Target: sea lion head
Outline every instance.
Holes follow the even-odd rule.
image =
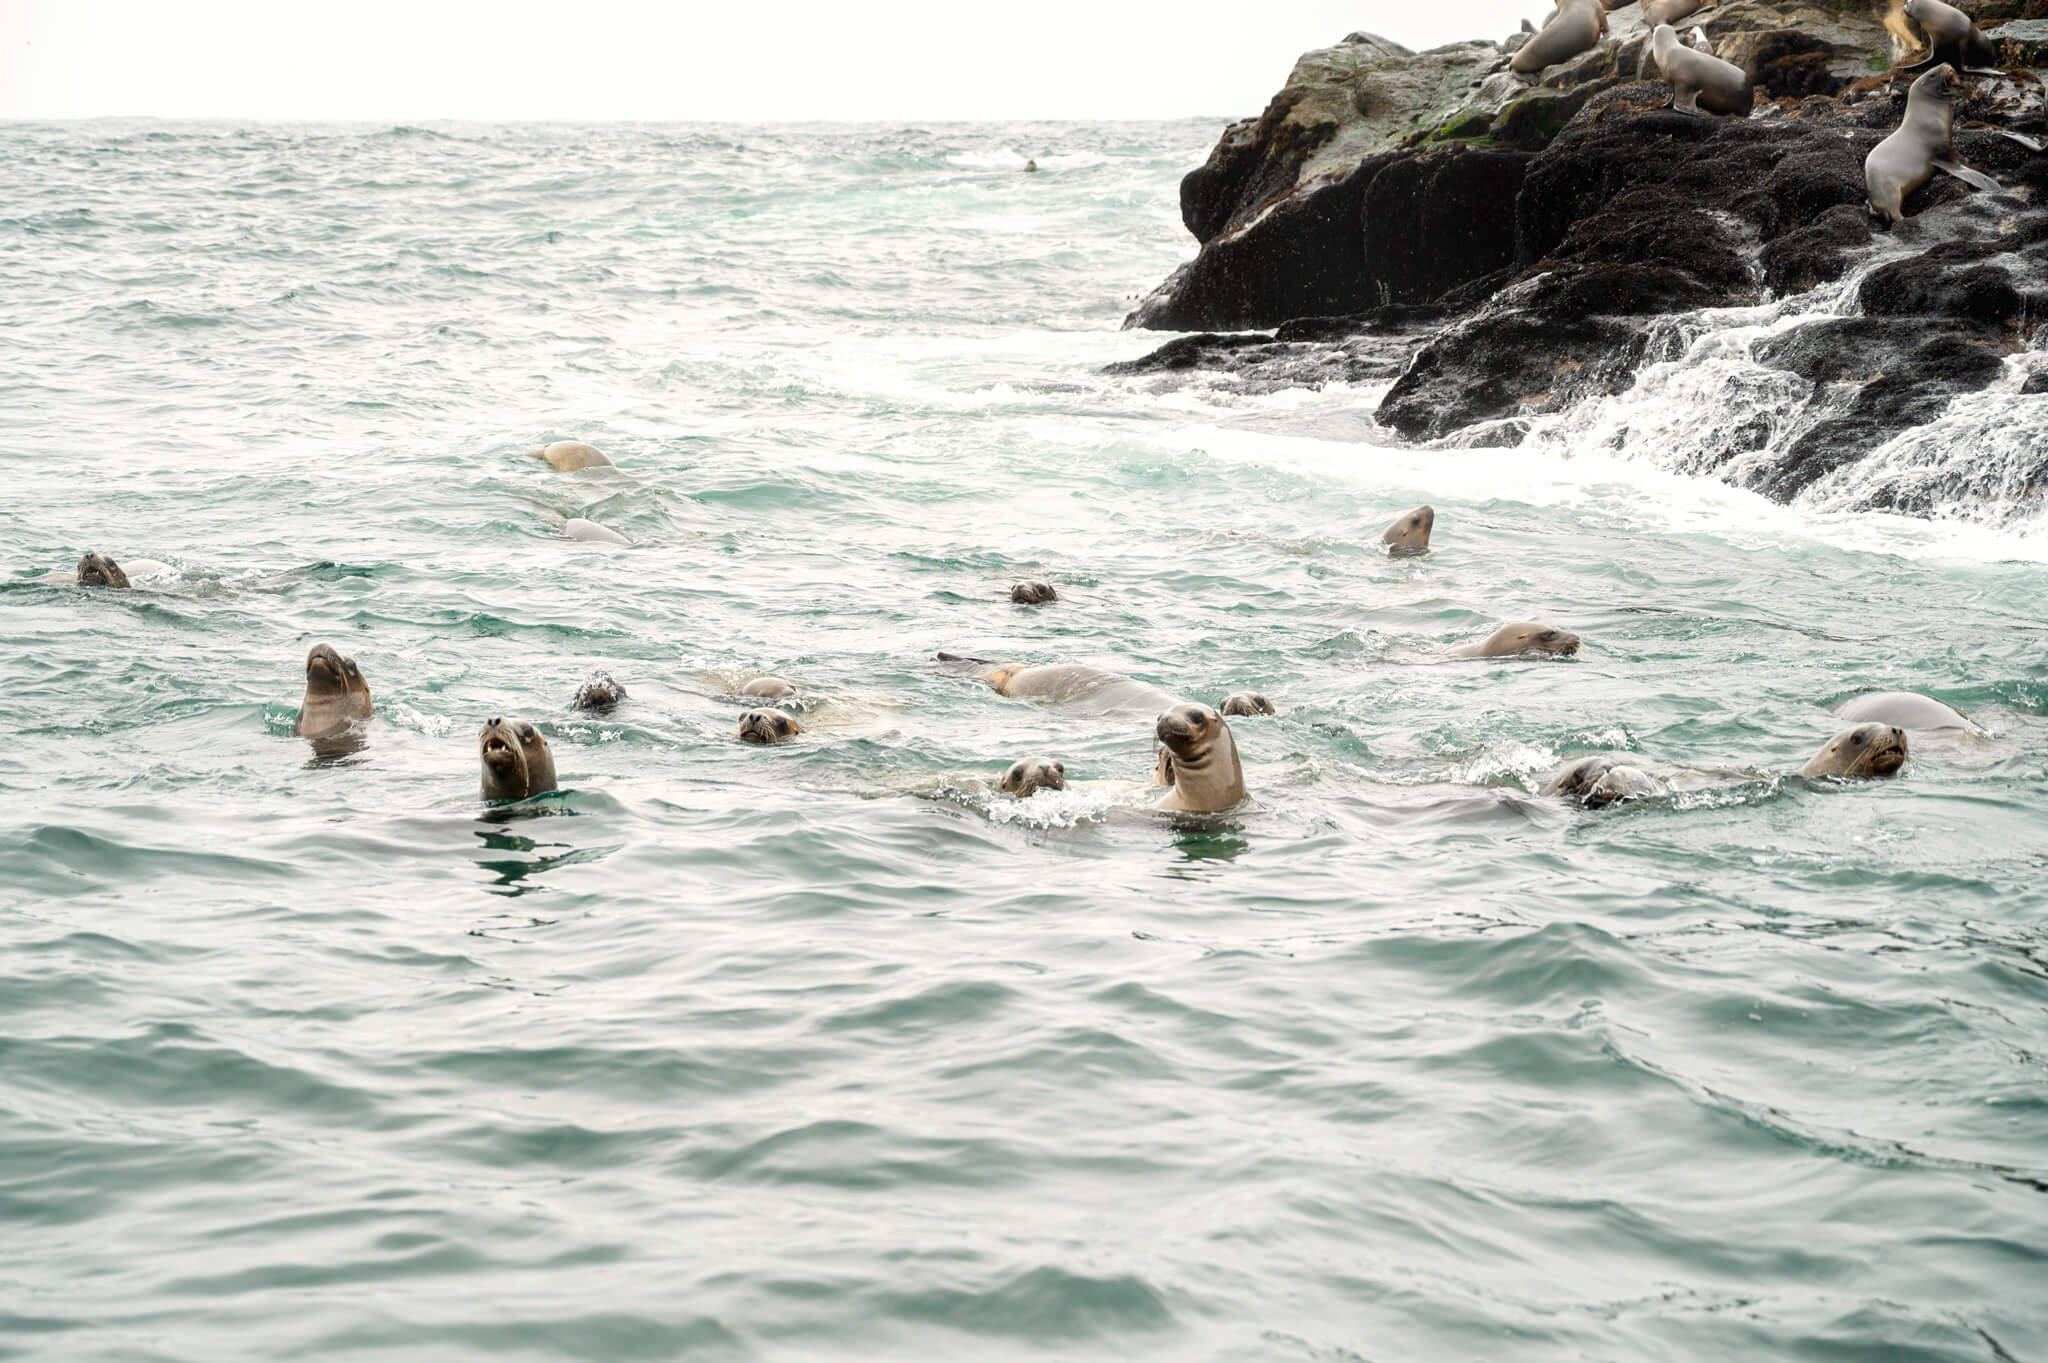
[[[1602,755],[1579,759],[1555,775],[1543,789],[1543,794],[1583,800],[1605,775],[1617,765],[1611,756]]]
[[[1649,775],[1636,767],[1617,764],[1609,767],[1585,792],[1582,798],[1585,805],[1591,808],[1603,808],[1610,805],[1661,793],[1663,788]]]
[[[88,552],[78,562],[76,575],[79,586],[124,589],[131,587],[125,574],[115,561],[95,552]]]
[[[1039,757],[1021,760],[1012,765],[1002,779],[1000,790],[1021,799],[1029,797],[1039,790],[1065,790],[1066,784],[1063,763],[1053,759]]]
[[[494,717],[485,724],[479,733],[483,795],[486,800],[524,800],[556,789],[555,770],[548,742],[530,722]]]
[[[741,716],[736,734],[741,741],[765,745],[783,742],[804,732],[793,718],[779,710],[767,709],[749,710]]]
[[[1187,812],[1218,812],[1234,807],[1246,798],[1242,768],[1230,728],[1218,712],[1200,703],[1187,702],[1176,705],[1159,716],[1154,729],[1162,748],[1155,776],[1156,783],[1173,786],[1173,792],[1159,808]]]
[[[1810,779],[1833,777],[1845,779],[1871,779],[1891,776],[1898,772],[1909,756],[1906,732],[1898,727],[1868,723],[1858,725],[1840,734],[1807,764],[1801,774]]]
[[[798,695],[797,688],[790,682],[778,676],[764,676],[749,681],[740,690],[739,694],[751,697],[777,699],[792,699]]]
[[[374,703],[365,676],[356,661],[322,642],[310,649],[305,666],[305,692],[294,730],[301,737],[319,738],[335,736],[352,724],[374,716]]]
[[[1013,603],[1030,605],[1050,603],[1058,599],[1057,592],[1050,584],[1040,581],[1017,583],[1012,589],[1010,598]]]
[[[1400,517],[1383,533],[1382,542],[1391,557],[1405,557],[1418,556],[1428,553],[1435,515],[1433,508],[1425,505]]]
[[[1240,692],[1227,697],[1218,708],[1221,715],[1228,716],[1246,716],[1273,715],[1277,713],[1276,708],[1263,694],[1255,692]]]
[[[1956,72],[1949,63],[1940,63],[1913,81],[1908,91],[1908,103],[1930,101],[1947,105],[1956,87]]]
[[[1575,656],[1581,648],[1581,638],[1572,632],[1538,623],[1520,623],[1503,627],[1484,644],[1484,656],[1508,656],[1513,654],[1534,652],[1562,656]]]
[[[611,710],[628,697],[627,689],[607,672],[597,671],[585,680],[576,694],[573,704],[574,710],[590,712],[603,712]]]

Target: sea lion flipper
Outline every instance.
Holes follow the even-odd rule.
[[[1931,165],[1978,189],[1996,193],[2003,188],[1998,181],[1987,174],[1954,160],[1945,158],[1930,158]]]
[[[964,655],[959,655],[942,651],[936,654],[936,661],[967,663],[983,666],[996,666],[1001,665],[994,660]]]
[[[2031,151],[2038,152],[2048,149],[2048,145],[2035,138],[2022,134],[2005,130],[1997,130],[2000,135],[2018,143]]]

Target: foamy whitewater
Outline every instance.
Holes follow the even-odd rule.
[[[1190,124],[883,127],[9,125],[0,143],[0,1224],[0,1355],[59,1360],[397,1359],[1861,1360],[2048,1358],[2048,527],[1997,471],[2022,403],[2014,391],[1968,397],[1857,476],[1783,507],[1688,459],[1688,430],[1797,399],[1758,391],[1740,341],[1855,293],[1680,321],[1634,392],[1543,421],[1522,449],[1405,449],[1372,423],[1377,389],[1245,393],[1207,375],[1104,377],[1164,338],[1117,330],[1130,303],[1190,253],[1176,190],[1218,129]],[[1207,702],[1256,687],[1283,713],[1234,723],[1254,801],[1228,818],[1176,823],[1128,807],[1154,760],[1149,726],[1009,701],[931,661],[938,650],[1112,667]],[[1898,780],[1852,788],[1795,775],[1838,726],[1828,707],[1873,688],[1926,690],[1964,709],[1985,733],[1921,740]],[[379,710],[361,753],[327,762],[291,734],[306,649],[325,640],[361,661]],[[1561,759],[1612,748],[1727,774],[1716,784],[1593,814],[1532,793]],[[502,713],[550,735],[564,792],[509,810],[479,801],[476,729]],[[761,670],[810,689],[807,736],[771,750],[735,743],[733,683]],[[1525,617],[1572,627],[1587,647],[1571,661],[1446,662],[1445,649]],[[1018,805],[990,792],[1013,759],[1061,757],[1076,788]],[[1421,501],[1439,510],[1433,555],[1389,561],[1379,531]],[[522,455],[549,439],[591,440],[622,467],[565,477]],[[127,564],[137,589],[98,593],[51,581],[91,548]],[[1949,498],[1918,519],[1860,511],[1882,477]],[[567,709],[596,666],[632,692],[609,718]],[[612,527],[630,547],[565,539],[565,516]],[[1008,604],[1023,577],[1056,582],[1056,606]]]

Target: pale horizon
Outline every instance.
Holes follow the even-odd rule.
[[[1541,0],[1429,0],[1428,4],[1300,2],[1277,17],[1218,0],[1103,6],[1052,0],[1024,21],[995,11],[966,13],[926,0],[861,8],[795,0],[777,10],[772,32],[752,13],[599,0],[566,17],[559,6],[516,0],[493,7],[488,25],[473,23],[474,5],[370,0],[342,9],[285,10],[251,0],[208,0],[176,8],[134,0],[18,0],[0,9],[0,120],[21,121],[92,119],[355,121],[969,122],[1151,120],[1246,116],[1262,109],[1298,55],[1363,29],[1419,50],[1466,38],[1501,38],[1543,7]]]

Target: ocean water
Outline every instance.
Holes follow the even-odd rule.
[[[1677,369],[1516,449],[1402,449],[1372,424],[1372,388],[1251,393],[1205,376],[1104,377],[1162,338],[1116,330],[1130,302],[1188,254],[1175,188],[1217,132],[1206,122],[1140,126],[712,127],[8,125],[0,131],[0,1329],[0,1357],[73,1360],[361,1359],[2041,1360],[2048,1354],[2048,529],[2025,510],[1924,521],[1764,500],[1683,467],[1684,430],[1717,414]],[[1208,701],[1255,686],[1283,713],[1234,725],[1254,799],[1228,817],[1177,823],[1132,807],[1154,756],[1148,724],[1008,701],[932,661],[939,651],[1104,665]],[[1852,788],[1795,775],[1838,726],[1828,706],[1871,687],[1929,690],[1967,711],[1984,733],[1923,740],[1898,780]],[[291,734],[305,650],[326,640],[361,661],[379,708],[361,752],[329,761]],[[1674,795],[1594,814],[1533,794],[1556,762],[1613,747],[1721,775]],[[530,718],[551,737],[564,792],[510,809],[480,801],[475,730],[496,713]],[[766,670],[803,684],[811,733],[774,750],[735,743],[733,685]],[[1447,648],[1527,616],[1582,633],[1575,660],[1450,662]],[[1076,788],[1018,804],[988,791],[1012,759],[1062,757]],[[1435,553],[1398,563],[1375,551],[1384,524],[1423,500],[1439,509]],[[136,590],[95,593],[48,580],[93,548],[128,564]],[[523,453],[566,437],[598,443],[621,467],[559,476]],[[632,692],[604,719],[567,708],[596,666]],[[630,547],[565,539],[565,515],[614,527]],[[1060,603],[1012,607],[1011,582],[1044,576]]]

